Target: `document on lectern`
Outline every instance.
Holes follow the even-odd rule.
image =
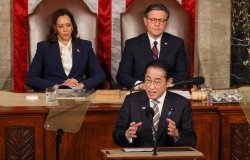
[[[158,152],[174,151],[193,151],[195,150],[191,147],[187,147],[183,146],[184,147],[159,147],[157,148]],[[149,152],[153,151],[153,148],[147,147],[139,147],[141,148],[137,147],[139,148],[135,147],[137,148],[123,148],[122,150],[126,152]]]
[[[153,150],[153,148],[143,147],[141,148],[124,148],[122,149],[126,152],[152,152]]]

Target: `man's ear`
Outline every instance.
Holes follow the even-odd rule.
[[[170,84],[174,83],[173,82],[173,78],[169,78],[168,80],[167,78],[167,85],[169,88]]]
[[[147,26],[147,18],[145,17],[143,17],[144,25]]]

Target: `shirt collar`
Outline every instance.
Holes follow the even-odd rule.
[[[163,95],[156,100],[158,102],[162,104],[163,104],[165,99],[166,93],[166,91],[162,94]],[[156,101],[155,100],[150,99],[150,103],[152,101]]]
[[[70,39],[67,44],[66,46],[61,42],[58,40],[59,46],[69,48],[67,49],[71,48],[72,42],[71,44],[72,39]]]
[[[160,46],[161,42],[160,44],[161,40],[162,34],[156,39],[152,38],[147,32],[147,36],[148,35],[151,47],[151,49],[154,43],[154,41],[157,41],[159,45],[157,46]]]

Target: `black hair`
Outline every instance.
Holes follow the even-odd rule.
[[[171,73],[170,71],[171,69],[169,65],[166,61],[161,59],[156,59],[158,60],[153,60],[147,63],[146,67],[145,68],[144,75],[146,75],[146,73],[148,69],[148,68],[152,67],[153,68],[159,68],[163,70],[164,70],[166,79],[169,79],[171,77]]]
[[[170,14],[167,8],[167,7],[162,4],[152,4],[150,5],[146,8],[146,9],[144,13],[144,16],[147,17],[147,15],[150,11],[154,10],[158,10],[163,11],[166,13],[167,17],[166,21],[167,19],[168,21]]]
[[[57,21],[58,17],[66,15],[70,18],[73,28],[73,30],[71,36],[73,40],[77,39],[78,37],[77,38],[78,31],[76,23],[74,18],[72,14],[69,10],[65,8],[60,8],[62,9],[59,9],[53,12],[51,16],[51,20],[52,20],[50,27],[49,33],[47,35],[47,40],[49,40],[51,42],[57,42],[58,40],[56,26]]]

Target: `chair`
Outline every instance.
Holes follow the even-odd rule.
[[[60,8],[66,8],[70,10],[74,17],[78,27],[78,34],[80,38],[90,40],[92,43],[94,51],[98,51],[96,50],[97,34],[97,16],[95,13],[91,12],[87,5],[82,1],[84,0],[43,0],[29,16],[29,38],[30,44],[29,48],[30,58],[30,62],[31,62],[33,58],[36,51],[36,46],[38,41],[46,40],[46,37],[49,30],[49,26],[51,23],[51,13]]]
[[[29,15],[29,42],[30,40],[29,46],[29,52],[30,58],[29,56],[30,62],[31,62],[36,52],[36,46],[39,41],[46,40],[46,37],[49,30],[49,26],[51,23],[51,14],[56,10],[60,8],[66,8],[70,10],[74,17],[78,27],[78,35],[83,39],[89,40],[92,42],[92,46],[96,54],[97,52],[97,15],[91,11],[88,7],[83,1],[84,0],[43,0],[38,5],[34,11],[34,12]],[[108,81],[106,81],[99,87],[105,89],[109,89],[110,85]]]
[[[155,3],[160,3],[165,5],[168,9],[170,13],[169,24],[166,30],[169,33],[177,36],[183,39],[185,44],[186,51],[188,55],[189,47],[189,28],[190,24],[189,15],[176,0],[143,0],[145,1],[139,0],[133,0],[133,1],[128,8],[126,12],[121,15],[121,36],[122,50],[123,50],[125,42],[128,39],[137,36],[142,33],[146,31],[146,29],[143,22],[144,12],[144,11],[148,5]]]

